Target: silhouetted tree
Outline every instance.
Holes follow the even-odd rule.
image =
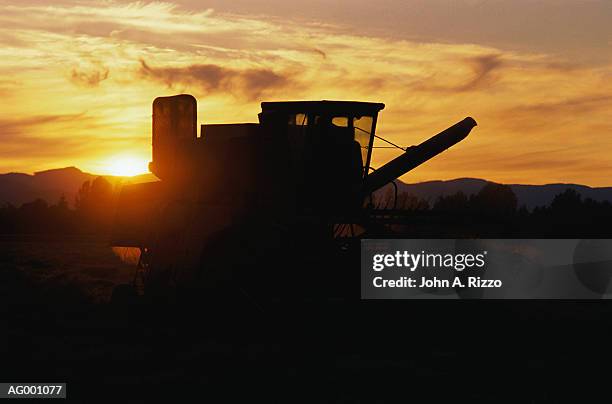
[[[487,183],[478,193],[470,198],[470,202],[471,208],[476,212],[488,216],[495,216],[504,217],[513,216],[516,212],[518,201],[516,196],[510,187],[506,185],[494,183]]]
[[[53,229],[53,233],[71,233],[74,231],[75,221],[75,212],[71,210],[64,195],[62,195],[56,204],[49,207],[49,215],[48,220]]]
[[[424,211],[429,210],[429,203],[425,200],[411,194],[407,193],[400,193],[397,198],[396,208],[405,210],[414,211]]]
[[[90,231],[99,232],[105,232],[109,230],[115,208],[114,204],[115,198],[112,185],[103,177],[98,177],[91,182],[87,180],[78,191],[75,201],[75,208],[80,221],[84,224],[84,227]]]
[[[0,232],[5,233],[14,233],[18,231],[17,225],[18,219],[18,209],[14,205],[10,204],[4,204],[0,209]]]
[[[469,206],[469,201],[467,196],[461,191],[460,191],[452,195],[444,196],[439,197],[434,204],[433,209],[435,211],[447,213],[467,213]]]
[[[62,211],[66,211],[69,210],[68,204],[66,198],[64,194],[63,193],[58,201],[57,205],[55,205],[58,209]]]
[[[85,210],[87,205],[90,198],[90,185],[91,185],[90,181],[85,181],[81,186],[77,192],[75,199],[74,205],[76,210],[81,212]]]
[[[568,188],[562,193],[555,196],[549,208],[555,213],[567,213],[576,212],[582,209],[583,205],[582,198],[580,194],[576,190]]]
[[[49,229],[48,212],[48,203],[44,200],[39,198],[31,202],[22,204],[18,211],[19,219],[19,227],[22,232],[31,233],[45,232]]]
[[[529,216],[529,211],[527,207],[523,203],[517,211],[517,216],[522,219],[528,218]]]

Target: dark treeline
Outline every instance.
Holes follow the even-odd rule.
[[[384,194],[378,207],[408,211],[392,220],[396,225],[390,226],[397,234],[414,237],[521,237],[597,237],[612,238],[612,204],[583,198],[576,191],[569,189],[557,195],[549,206],[538,207],[530,211],[523,206],[518,206],[518,200],[510,187],[489,182],[479,193],[468,196],[461,192],[451,195],[440,197],[432,203],[409,194],[399,194],[396,198],[393,192]],[[5,205],[0,207],[0,233],[108,234],[112,225],[120,184],[115,187],[102,176],[94,180],[85,182],[79,190],[72,207],[63,196],[54,205],[39,199],[19,206]]]
[[[479,192],[469,196],[461,192],[439,198],[432,203],[408,194],[394,195],[392,191],[384,195],[382,207],[391,208],[394,204],[396,209],[407,210],[411,214],[401,217],[399,226],[393,226],[396,232],[417,237],[468,237],[567,238],[579,237],[612,238],[612,205],[609,201],[598,202],[589,198],[583,199],[579,193],[570,188],[555,196],[550,206],[535,207],[531,212],[524,206],[519,206],[517,198],[511,188],[503,184],[489,183]]]
[[[80,187],[72,207],[63,195],[55,204],[50,204],[44,200],[39,199],[23,204],[19,207],[8,204],[0,207],[0,233],[21,233],[74,234],[105,234],[109,232],[111,227],[116,205],[117,195],[115,187],[103,177],[98,177],[92,181],[87,181]]]

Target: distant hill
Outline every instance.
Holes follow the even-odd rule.
[[[519,184],[508,184],[516,195],[518,200],[519,206],[524,205],[530,210],[537,206],[546,206],[550,204],[555,196],[569,188],[574,190],[581,194],[583,198],[591,198],[597,201],[602,201],[606,200],[612,202],[612,187],[608,187],[594,188],[582,185],[572,184],[523,185]],[[398,180],[398,192],[404,192],[426,200],[432,203],[440,196],[453,194],[459,191],[469,195],[479,192],[488,181],[480,179],[468,178],[459,179],[444,181],[432,181],[410,184],[406,184]]]
[[[84,172],[75,167],[62,168],[38,172],[32,175],[19,173],[0,174],[0,204],[10,203],[16,206],[32,201],[37,198],[43,199],[50,203],[56,203],[63,194],[69,203],[73,204],[75,196],[78,190],[85,181],[95,179],[98,175]],[[523,185],[519,184],[509,184],[519,200],[519,206],[524,204],[530,209],[539,206],[549,205],[555,196],[568,188],[574,189],[585,198],[591,198],[598,201],[607,200],[612,202],[612,187],[596,188],[574,184]],[[462,178],[448,181],[432,181],[410,184],[397,181],[398,191],[408,193],[432,203],[440,196],[453,194],[460,191],[468,195],[476,193],[486,184],[487,180],[470,178]],[[134,177],[103,176],[113,184],[117,184],[121,182],[134,183],[153,181],[157,178],[150,174],[144,174]],[[391,188],[387,186],[382,191]]]
[[[5,204],[9,203],[18,206],[26,202],[30,202],[38,198],[44,199],[49,203],[56,203],[63,194],[70,205],[73,204],[77,191],[85,181],[92,180],[99,176],[97,175],[84,172],[75,167],[68,167],[37,172],[32,175],[21,173],[14,173],[0,174],[0,204]],[[156,178],[151,174],[144,174],[139,176],[133,177],[103,176],[114,184],[121,182],[126,182],[135,183],[153,180]]]

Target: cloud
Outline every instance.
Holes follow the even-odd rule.
[[[164,83],[169,89],[180,85],[187,86],[195,86],[205,94],[216,93],[227,93],[250,100],[258,100],[262,94],[268,90],[282,88],[288,84],[287,78],[269,69],[261,68],[239,70],[212,64],[199,64],[177,67],[151,67],[146,61],[141,59],[140,74],[146,78]]]
[[[102,67],[100,68],[95,68],[87,70],[82,70],[77,68],[73,68],[71,72],[70,79],[71,82],[79,86],[86,87],[97,87],[102,81],[106,80],[109,76],[109,69]]]
[[[40,136],[25,134],[11,138],[3,142],[3,146],[0,150],[0,156],[9,159],[18,159],[27,161],[29,159],[49,158],[53,159],[58,158],[62,158],[67,153],[79,153],[88,150],[90,146],[81,139],[77,137],[61,138]]]
[[[2,168],[11,171],[31,172],[33,167],[37,167],[50,161],[65,160],[64,155],[78,155],[87,151],[91,146],[79,136],[62,136],[62,134],[72,132],[69,128],[74,125],[78,126],[87,122],[91,119],[84,114],[50,114],[48,115],[39,115],[16,118],[0,119],[0,136],[2,143],[0,150],[0,159]],[[10,168],[12,166],[24,168],[15,170]]]
[[[316,54],[320,55],[323,59],[327,59],[327,55],[323,50],[316,48],[312,48],[312,52],[314,52]]]
[[[562,142],[583,148],[588,146],[582,142],[590,139],[594,142],[609,141],[605,139],[612,139],[610,136],[601,136],[612,132],[612,122],[605,118],[606,112],[612,110],[612,96],[595,94],[582,95],[578,94],[559,95],[556,100],[533,100],[526,96],[519,105],[513,105],[508,108],[500,108],[494,112],[492,119],[495,119],[504,130],[508,130],[518,133],[530,133],[530,140],[536,150],[540,150],[543,145],[558,142]],[[592,155],[598,155],[598,150],[591,150]]]
[[[33,131],[36,127],[47,124],[54,123],[70,122],[81,121],[89,119],[83,112],[78,114],[68,114],[46,115],[29,116],[21,118],[4,119],[0,119],[0,136],[2,136],[6,139],[10,135],[17,135],[27,133]]]
[[[502,66],[502,61],[499,54],[493,54],[489,55],[485,55],[473,57],[467,60],[473,71],[474,77],[469,82],[458,88],[458,91],[470,91],[479,89],[491,85],[494,81],[493,72]]]
[[[543,114],[566,114],[574,114],[578,113],[582,114],[603,109],[612,110],[612,95],[591,95],[587,96],[581,96],[563,99],[558,101],[535,103],[530,103],[512,108],[507,112],[511,114],[516,113]]]
[[[432,70],[436,73],[431,74],[415,83],[412,87],[415,91],[450,93],[458,93],[482,90],[492,86],[496,83],[500,76],[495,76],[495,72],[503,67],[502,54],[484,54],[451,61],[451,69],[462,71],[468,70],[469,74],[455,74],[455,77],[447,72],[443,73],[438,73],[436,68],[432,66]],[[445,64],[445,68],[449,68],[448,64]]]

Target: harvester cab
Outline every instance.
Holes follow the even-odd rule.
[[[360,194],[368,171],[378,112],[384,108],[384,104],[360,102],[326,101],[308,101],[304,102],[262,102],[262,111],[259,115],[260,123],[264,132],[279,134],[286,143],[290,180],[294,185],[296,214],[301,215],[324,217],[328,219],[344,217],[354,214],[361,206]]]

